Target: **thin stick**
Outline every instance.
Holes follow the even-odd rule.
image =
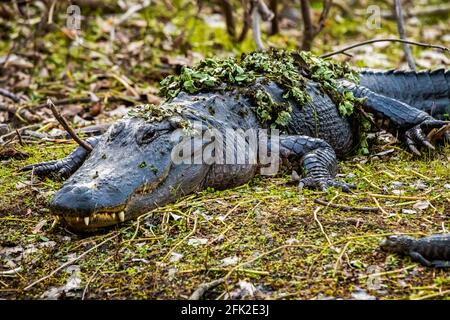
[[[423,300],[433,298],[440,296],[444,296],[448,294],[450,294],[450,290],[444,290],[446,291],[442,291],[435,293],[431,294],[417,297],[416,298],[412,298],[412,300]]]
[[[21,271],[22,271],[22,266],[21,268],[20,266],[16,268],[11,270],[1,271],[0,272],[0,276],[14,275]]]
[[[338,204],[330,203],[332,202],[327,202],[321,199],[314,199],[314,202],[318,204],[331,207],[340,209],[344,211],[355,211],[372,212],[376,212],[380,211],[379,208],[373,207],[355,207]]]
[[[404,25],[403,12],[400,0],[395,0],[395,10],[396,14],[397,28],[399,33],[400,39],[405,40],[406,40],[405,31]],[[410,69],[416,72],[416,68],[413,56],[412,55],[409,45],[405,43],[403,43],[403,50]]]
[[[380,42],[397,42],[410,44],[425,47],[433,48],[449,52],[450,54],[450,49],[446,47],[438,45],[435,45],[418,42],[400,39],[394,38],[382,38],[378,39],[374,39],[354,44],[344,48],[319,56],[322,58],[327,58],[337,54],[343,53],[348,50],[358,47],[373,43]]]
[[[343,248],[342,248],[337,260],[336,260],[333,272],[333,276],[335,276],[338,270],[342,260],[342,258],[344,255],[348,247],[352,242],[350,241],[348,242],[347,242]]]
[[[303,32],[303,37],[302,44],[301,46],[302,50],[309,50],[311,49],[311,45],[314,38],[314,28],[312,22],[310,4],[309,0],[302,0],[300,1],[301,5],[301,11],[304,29]]]
[[[197,287],[197,288],[192,294],[189,298],[189,300],[198,300],[209,290],[221,284],[226,280],[225,277],[206,283],[203,283]]]
[[[16,134],[19,140],[19,144],[22,146],[23,146],[25,145],[21,135],[19,131],[17,130],[19,129],[15,129]]]
[[[93,150],[92,146],[79,138],[74,131],[69,125],[63,116],[57,111],[56,107],[53,102],[49,98],[47,101],[48,106],[51,108],[53,114],[58,121],[70,135],[77,143],[87,151],[90,152]]]
[[[110,237],[98,244],[86,251],[82,254],[76,258],[72,260],[70,260],[63,264],[59,267],[46,276],[39,279],[27,286],[23,289],[24,291],[28,290],[37,284],[51,277],[58,272],[68,266],[72,264],[76,261],[79,260],[94,250],[111,240],[117,237],[120,233],[118,233]]]
[[[16,103],[19,103],[21,99],[15,94],[5,89],[1,88],[0,89],[0,95],[1,95],[10,99]]]
[[[262,42],[261,36],[260,25],[260,14],[258,10],[257,6],[254,6],[252,10],[252,15],[251,13],[252,19],[252,28],[254,40],[258,50],[265,50],[265,48]]]
[[[376,198],[377,197],[373,197],[372,195],[373,202],[374,201],[377,206],[381,211],[381,212],[387,216],[388,216],[388,214],[381,206],[379,202]]]
[[[325,237],[330,247],[332,247],[332,243],[325,231],[322,225],[317,216],[317,213],[322,209],[321,207],[317,207],[314,212],[313,214],[314,216],[314,220],[317,222],[322,233]]]
[[[368,195],[374,198],[384,198],[402,200],[426,200],[426,198],[424,197],[409,196],[395,195],[374,194],[373,194],[372,193]]]
[[[230,1],[231,0],[221,0],[220,2],[221,8],[222,6],[223,13],[225,16],[227,31],[230,36],[235,37],[236,33],[235,21],[233,13],[233,7]]]

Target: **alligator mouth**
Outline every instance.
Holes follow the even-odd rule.
[[[95,210],[87,215],[78,214],[75,212],[69,213],[63,209],[57,209],[52,213],[59,218],[71,229],[75,231],[94,231],[98,229],[112,226],[126,221],[135,218],[135,217],[145,213],[145,211],[136,215],[137,211],[132,209],[128,208],[132,198],[147,196],[157,189],[158,187],[167,176],[171,167],[169,165],[162,176],[157,180],[142,186],[134,190],[134,192],[126,199],[124,204],[119,205],[112,207]]]
[[[123,222],[128,219],[124,210],[125,206],[121,206],[116,208],[105,210],[98,211],[87,216],[66,215],[62,214],[56,214],[56,216],[63,220],[65,223],[67,225],[75,230],[97,230],[95,229],[111,226]]]

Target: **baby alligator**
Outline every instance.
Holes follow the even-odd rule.
[[[408,236],[397,235],[391,236],[379,243],[383,251],[408,255],[415,261],[419,262],[425,266],[439,268],[450,268],[450,233],[445,234],[438,234],[425,237],[418,239]]]

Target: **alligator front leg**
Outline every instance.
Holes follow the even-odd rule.
[[[335,152],[328,143],[321,139],[304,136],[280,136],[280,154],[284,161],[286,161],[294,168],[302,168],[304,173],[304,178],[300,179],[299,183],[299,187],[306,187],[325,190],[332,186],[340,188],[348,192],[353,186],[334,179],[337,167]]]
[[[410,252],[409,251],[409,255],[412,259],[412,260],[420,263],[428,267],[433,267],[432,262],[431,262],[425,258],[419,253],[414,251]]]
[[[26,166],[21,169],[21,171],[28,171],[33,170],[34,173],[40,176],[46,176],[52,174],[58,177],[62,178],[66,178],[73,174],[83,163],[85,161],[89,154],[82,146],[76,148],[73,152],[66,157],[60,160],[39,163]],[[87,138],[86,142],[90,144],[93,148],[99,143],[100,136]]]
[[[365,98],[363,105],[366,112],[372,113],[375,117],[381,129],[384,129],[393,134],[400,137],[414,154],[420,155],[419,148],[423,146],[431,149],[435,149],[426,136],[428,132],[435,128],[441,128],[449,122],[435,119],[425,112],[410,106],[403,102],[376,93],[363,86],[359,86],[344,80],[340,82],[343,88],[351,91],[356,98]]]

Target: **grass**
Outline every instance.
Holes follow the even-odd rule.
[[[28,201],[40,194],[50,195],[60,185],[49,180],[43,181],[35,180],[30,189],[15,189],[15,183],[30,181],[30,173],[16,173],[17,168],[42,158],[41,151],[28,147],[19,149],[31,155],[27,160],[14,161],[3,167],[2,177],[8,177],[8,183],[3,185],[2,201],[10,201],[3,207],[0,219],[3,249],[22,248],[23,258],[14,261],[23,268],[18,274],[0,277],[0,295],[6,298],[38,298],[50,288],[65,285],[71,274],[63,270],[25,291],[24,287],[47,275],[69,259],[79,256],[111,235],[118,236],[74,263],[80,268],[81,287],[70,294],[79,298],[88,282],[85,298],[129,298],[162,299],[187,298],[199,285],[222,277],[236,267],[225,283],[207,292],[205,298],[216,298],[234,290],[242,280],[250,282],[258,288],[257,298],[284,299],[311,299],[324,297],[351,298],[352,293],[360,288],[380,299],[397,299],[448,298],[450,279],[447,272],[421,266],[407,258],[385,253],[379,250],[378,243],[387,235],[401,233],[419,236],[441,232],[450,228],[448,216],[450,190],[444,187],[448,179],[450,147],[446,146],[419,159],[414,158],[407,152],[397,149],[386,158],[374,159],[357,157],[341,162],[341,172],[344,180],[357,184],[358,189],[349,195],[333,188],[326,193],[308,190],[298,190],[296,186],[289,185],[287,177],[257,177],[247,184],[233,189],[222,191],[209,190],[186,197],[174,204],[163,207],[132,221],[95,235],[86,236],[74,235],[59,224],[51,228],[54,219],[45,209],[45,198],[38,202]],[[315,197],[354,207],[369,206],[376,207],[375,198],[386,213],[343,211],[314,203]],[[44,145],[55,157],[67,152],[71,147]],[[417,213],[408,213],[418,201],[411,198],[429,200],[430,206],[424,210],[414,209]],[[427,186],[422,191],[413,186],[419,181]],[[235,264],[223,265],[226,258],[235,258]],[[198,245],[191,243],[196,239],[206,239]],[[2,259],[13,258],[18,254],[3,255]],[[403,190],[402,196],[396,196],[394,190]],[[37,224],[44,225],[36,232]],[[182,255],[178,262],[174,257]]]

